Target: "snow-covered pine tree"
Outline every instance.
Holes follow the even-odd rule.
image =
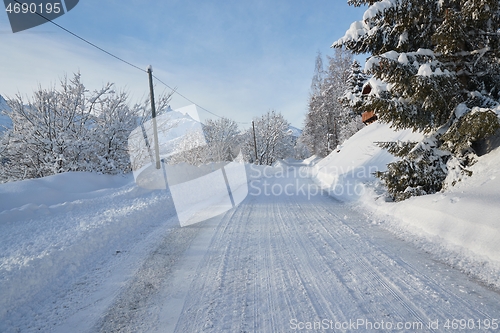
[[[336,121],[334,129],[336,131],[337,145],[340,145],[363,127],[360,117],[354,112],[352,107],[344,105],[342,99],[345,93],[346,86],[352,83],[349,81],[356,79],[352,84],[356,84],[359,88],[360,91],[366,77],[363,72],[359,72],[356,78],[353,77],[352,67],[354,62],[352,53],[348,52],[344,49],[339,52],[335,52],[335,56],[330,59],[330,65],[329,72],[332,74],[327,77],[334,82],[331,84],[335,91],[334,97],[336,106],[334,117]]]
[[[321,90],[321,86],[325,77],[326,73],[324,69],[322,53],[319,50],[315,61],[315,68],[313,77],[311,81],[311,94],[316,95],[317,93],[318,95]]]
[[[364,86],[368,80],[368,75],[365,74],[358,60],[354,60],[351,66],[351,68],[347,82],[346,87],[344,94],[341,99],[341,102],[356,111],[362,103],[362,91]]]
[[[358,7],[362,5],[368,4],[371,5],[379,0],[348,0],[348,4],[351,5]]]
[[[438,192],[447,184],[456,182],[461,174],[471,174],[465,169],[475,161],[475,155],[471,144],[494,133],[499,127],[498,119],[500,78],[499,51],[500,5],[498,1],[488,0],[417,0],[379,1],[351,0],[350,5],[369,5],[361,22],[354,22],[343,38],[334,43],[333,47],[345,47],[355,53],[371,53],[372,57],[366,62],[365,69],[377,79],[385,84],[386,89],[363,100],[362,109],[376,111],[378,118],[398,129],[410,129],[426,133],[427,137],[406,153],[394,151],[403,159],[390,165],[387,172],[379,174],[387,186],[392,197],[398,201],[412,195]],[[455,178],[447,176],[453,174]]]
[[[309,151],[313,154],[322,155],[322,151],[324,150],[324,136],[327,131],[323,128],[324,124],[320,119],[321,114],[319,111],[323,102],[323,98],[321,92],[325,74],[322,55],[318,52],[315,62],[315,69],[311,84],[311,90],[308,107],[308,114],[307,112],[303,131],[299,141],[306,145]]]
[[[315,94],[310,96],[308,107],[308,110],[304,124],[304,128],[300,140],[301,142],[305,143],[311,153],[320,156],[327,156],[327,142],[326,142],[328,130],[326,122],[324,121],[328,114],[322,111],[324,96],[321,94]]]

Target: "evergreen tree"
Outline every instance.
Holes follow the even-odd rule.
[[[446,184],[455,182],[463,175],[470,175],[466,168],[475,162],[475,155],[472,144],[493,134],[500,127],[497,113],[500,95],[500,68],[499,55],[500,2],[491,0],[419,0],[377,1],[351,0],[351,6],[369,5],[363,20],[352,24],[345,36],[335,43],[333,47],[345,47],[355,53],[372,53],[365,67],[371,75],[385,84],[385,89],[363,100],[360,109],[375,110],[379,119],[392,125],[395,129],[410,129],[426,133],[428,137],[421,143],[414,144],[412,150],[393,152],[402,159],[389,165],[386,173],[379,174],[389,188],[389,192],[394,199],[400,200],[412,195],[439,192]],[[453,168],[458,178],[452,179],[447,176]]]
[[[342,95],[341,101],[343,104],[359,112],[359,109],[362,105],[362,100],[363,86],[367,83],[368,79],[368,75],[365,74],[361,67],[360,63],[355,59],[352,64],[349,76],[347,82],[347,86],[343,96]]]
[[[303,132],[300,140],[305,143],[311,153],[320,156],[327,156],[326,148],[327,150],[326,135],[328,132],[324,119],[326,115],[321,110],[323,103],[323,96],[320,94],[310,96],[308,108],[308,112],[306,115]]]
[[[354,60],[351,66],[351,71],[348,78],[347,83],[347,89],[352,92],[356,94],[361,93],[362,91],[363,86],[366,82],[367,81],[367,77],[363,71],[360,64],[357,60]]]
[[[350,108],[343,105],[341,100],[350,77],[352,61],[353,61],[351,53],[341,49],[337,49],[333,57],[328,57],[328,68],[319,85],[317,82],[320,72],[318,64],[323,64],[320,60],[316,59],[316,67],[313,79],[312,89],[301,142],[306,144],[310,152],[319,156],[326,156],[349,137],[359,129],[360,120],[356,119],[356,115],[352,112]]]
[[[323,62],[323,58],[320,51],[319,50],[315,61],[315,68],[314,73],[311,84],[311,92],[314,96],[315,95],[320,93],[321,87],[322,84],[326,73],[325,72]]]

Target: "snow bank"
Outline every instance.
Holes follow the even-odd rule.
[[[404,238],[417,242],[431,251],[440,258],[468,271],[488,282],[500,286],[500,279],[495,272],[500,272],[500,248],[498,244],[500,237],[500,147],[479,158],[479,162],[472,167],[473,175],[445,192],[419,197],[414,197],[402,202],[386,202],[377,179],[373,175],[373,171],[385,171],[387,163],[393,162],[396,158],[375,145],[374,141],[418,140],[421,135],[407,131],[395,132],[385,124],[375,123],[361,130],[346,142],[340,152],[334,152],[313,167],[313,179],[329,191],[332,196],[357,206],[366,210],[376,224],[381,224]]]
[[[98,300],[103,307],[112,300],[121,282],[142,262],[136,257],[147,254],[148,237],[160,237],[179,224],[168,191],[150,191],[136,187],[132,174],[121,176],[111,176],[80,172],[72,172],[43,178],[0,184],[0,296],[0,332],[34,331],[33,326],[44,332],[52,331],[51,326],[72,315],[73,311],[88,306],[84,301],[105,281],[111,272],[120,271],[114,285],[98,296]]]
[[[408,130],[395,132],[386,124],[376,122],[358,132],[344,143],[339,152],[335,151],[315,165],[312,170],[313,179],[323,187],[329,191],[331,195],[343,201],[356,201],[365,193],[366,187],[373,183],[375,179],[374,173],[378,171],[385,171],[388,163],[395,161],[395,157],[384,150],[377,146],[376,142],[395,141],[415,141],[422,138],[421,134],[413,133]]]
[[[465,179],[454,187],[442,193],[419,197],[415,197],[400,203],[388,203],[380,200],[372,204],[372,208],[378,212],[396,217],[414,233],[423,236],[438,237],[438,241],[443,241],[452,247],[461,247],[485,259],[500,263],[500,249],[498,245],[500,237],[500,148],[488,154],[479,158],[479,162],[472,167],[473,176]]]
[[[322,159],[316,155],[312,155],[312,156],[308,158],[303,161],[303,164],[308,166],[312,166],[319,162]]]
[[[5,221],[9,220],[5,216],[9,211],[22,209],[28,205],[41,206],[39,205],[52,206],[81,199],[92,198],[97,196],[106,189],[117,188],[121,187],[128,183],[133,182],[131,174],[120,176],[100,175],[95,173],[79,172],[69,172],[37,179],[31,179],[22,181],[5,183],[0,186],[0,221]]]

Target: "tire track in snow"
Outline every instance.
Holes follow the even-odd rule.
[[[397,314],[397,319],[401,320],[408,316],[401,311],[400,304],[418,321],[424,322],[419,314],[418,314],[402,300],[398,293],[394,291],[383,283],[382,275],[379,271],[379,268],[370,261],[365,259],[367,255],[372,256],[376,253],[377,249],[369,246],[350,228],[345,228],[341,221],[338,217],[332,216],[333,220],[328,221],[329,228],[325,227],[324,221],[319,220],[319,225],[323,228],[323,233],[317,232],[310,237],[319,237],[319,241],[330,245],[338,254],[341,259],[344,268],[349,267],[349,275],[356,277],[350,281],[346,281],[346,285],[351,285],[351,281],[353,282],[351,296],[359,299],[358,306],[364,307],[363,315],[371,317],[381,317],[386,316],[386,312]],[[390,311],[382,311],[365,307],[371,303],[375,303],[378,308],[391,309]],[[397,301],[396,303],[387,301],[387,296],[392,295]],[[321,215],[331,216],[324,211],[317,214]],[[379,288],[383,285],[390,294],[384,293],[384,288]],[[377,296],[379,300],[375,302],[373,300],[373,296]],[[322,234],[329,235],[330,238],[321,237]],[[343,274],[342,271],[338,271],[339,276]],[[356,244],[356,246],[350,246],[350,244]],[[364,281],[360,285],[358,281]]]
[[[441,313],[430,310],[437,316],[444,321],[450,318],[462,318],[491,319],[490,315],[475,304],[454,291],[446,284],[440,283],[427,275],[421,267],[417,267],[409,263],[403,256],[397,255],[393,252],[384,251],[383,247],[371,241],[366,232],[363,232],[363,227],[358,224],[356,229],[364,236],[362,241],[366,242],[366,248],[370,248],[375,251],[369,257],[373,259],[371,265],[376,269],[369,272],[373,279],[391,293],[395,299],[399,301],[404,307],[418,319],[423,321],[424,314],[420,307],[425,306],[421,303],[419,308],[414,308],[414,303],[408,295],[412,295],[418,299],[423,288],[427,288],[446,300],[445,304],[440,304]],[[365,267],[370,264],[367,260],[368,256],[355,256],[354,258],[360,265]],[[395,239],[384,238],[385,241],[390,240],[397,243],[402,249],[406,243]],[[343,223],[342,228],[351,230],[352,233],[355,233],[351,226],[344,224]],[[439,265],[446,270],[451,270],[447,265]],[[447,304],[453,306],[448,306],[446,312],[442,307]],[[433,260],[426,254],[422,255],[428,260]],[[386,233],[381,230],[374,229],[373,231],[381,233]],[[343,220],[334,213],[341,222]],[[394,274],[395,268],[399,274]],[[434,320],[437,318],[426,318],[430,320]],[[458,276],[464,277],[459,272]],[[493,292],[493,295],[498,295],[498,293]],[[405,279],[411,279],[411,283]],[[420,285],[420,289],[415,287]],[[412,249],[411,244],[408,248]]]
[[[357,241],[359,245],[353,248],[346,245],[354,243],[354,240],[350,242],[336,242],[344,250],[343,255],[347,260],[346,262],[357,263],[350,269],[358,269],[356,274],[364,283],[362,284],[381,299],[374,304],[385,304],[385,307],[393,310],[389,311],[399,315],[399,320],[408,320],[408,316],[400,310],[404,309],[411,315],[412,319],[423,323],[437,319],[434,317],[429,317],[423,312],[421,308],[426,308],[425,303],[420,295],[421,291],[413,288],[401,277],[410,277],[420,279],[426,281],[426,277],[417,269],[400,269],[398,263],[388,256],[381,259],[382,254],[376,244],[373,244],[368,241],[367,235],[362,235],[366,237],[358,237]],[[344,224],[338,225],[334,232],[330,224],[328,227],[323,224],[323,233],[331,235],[333,239],[340,239],[349,235],[358,235],[350,227]],[[458,318],[459,314],[467,316],[467,313],[452,311],[442,311],[446,314],[440,317],[444,319],[449,318]],[[489,317],[479,310],[475,315],[485,315],[481,318],[487,318]],[[347,234],[343,236],[338,230],[347,230]],[[402,262],[400,258],[392,252],[392,256],[397,258],[397,262]],[[443,288],[438,287],[437,290],[441,293],[446,292]],[[434,316],[439,315],[439,311],[431,311]],[[388,302],[384,299],[388,298],[394,300],[394,302]],[[360,254],[356,252],[363,249],[370,249],[370,251],[363,250]],[[337,221],[342,222],[342,219],[337,216]],[[465,309],[472,309],[472,306],[466,306]],[[416,300],[410,300],[411,296]],[[462,302],[458,298],[456,302]],[[364,269],[360,272],[359,267]],[[390,271],[397,271],[397,274]],[[357,292],[362,292],[360,288]],[[407,294],[411,294],[410,298]]]
[[[291,265],[290,271],[295,273],[298,279],[299,285],[303,288],[303,292],[308,295],[307,303],[309,303],[310,309],[309,318],[323,318],[327,314],[335,313],[342,314],[338,305],[335,312],[333,309],[333,304],[339,304],[326,300],[323,290],[326,285],[331,285],[336,278],[329,272],[322,270],[324,264],[323,257],[317,255],[313,245],[309,243],[309,239],[302,236],[301,231],[296,228],[297,226],[287,221],[297,220],[297,216],[288,216],[288,210],[283,210],[283,205],[275,205],[276,213],[281,226],[280,235],[284,244],[291,241],[298,246],[288,248],[289,258]],[[294,318],[306,315],[303,313],[297,313]],[[305,253],[308,258],[303,258]],[[339,319],[336,315],[335,319]]]
[[[500,312],[500,295],[482,286],[444,265],[433,262],[430,256],[371,224],[349,208],[329,197],[320,195],[309,198],[305,196],[250,196],[241,205],[224,216],[205,257],[197,272],[176,327],[176,332],[282,332],[291,331],[291,319],[308,322],[325,319],[340,322],[358,319],[399,322],[421,322],[426,325],[429,321],[464,318],[485,320]],[[473,289],[473,293],[460,293],[457,288],[448,284],[449,279]],[[285,179],[267,179],[271,184],[295,184],[295,178]],[[423,331],[434,331],[425,325]],[[307,184],[313,184],[306,179],[300,179]]]
[[[369,234],[362,231],[367,227],[358,223],[357,227],[362,235],[359,239],[363,245],[357,249],[369,248],[371,253],[357,253],[353,251],[346,251],[349,260],[357,263],[356,267],[368,267],[368,277],[363,279],[376,291],[378,286],[382,286],[396,300],[394,304],[403,306],[415,319],[422,321],[439,319],[444,321],[450,318],[474,318],[478,320],[492,318],[489,314],[473,303],[451,291],[449,286],[437,283],[423,274],[422,268],[415,268],[394,252],[390,253],[379,251],[380,244],[372,243]],[[404,278],[410,278],[414,284],[424,286],[446,300],[443,304],[439,304],[440,312],[430,308],[421,295],[422,291],[411,286]],[[343,229],[349,229],[348,234],[357,234],[350,226],[344,224],[339,225],[336,231]],[[325,234],[336,235],[332,228],[324,223],[323,228]],[[407,244],[396,240],[392,240],[404,248]],[[425,315],[424,310],[431,312],[432,316]],[[395,312],[399,312],[397,307],[392,306]],[[334,213],[338,221],[343,221]],[[430,260],[429,256],[424,255],[425,259]],[[341,242],[346,245],[352,242]],[[369,283],[373,280],[377,284]],[[499,294],[491,293],[497,297]],[[442,309],[446,304],[446,310]],[[326,215],[327,211],[321,214]],[[337,209],[343,206],[339,205]]]
[[[164,286],[176,263],[181,259],[182,255],[189,247],[194,238],[198,235],[199,229],[195,226],[182,228],[177,227],[162,238],[158,247],[151,252],[135,275],[122,290],[113,303],[92,331],[105,333],[126,332],[148,332],[155,328],[155,323],[159,320],[152,318],[155,314],[150,311],[150,305],[152,300]]]

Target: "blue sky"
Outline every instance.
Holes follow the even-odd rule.
[[[73,10],[55,21],[59,24],[118,56],[144,69],[151,64],[155,75],[201,106],[221,115],[246,123],[272,109],[281,112],[294,126],[301,127],[307,110],[307,103],[316,54],[331,55],[330,45],[344,34],[352,22],[361,19],[365,8],[348,7],[346,0],[266,0],[246,1],[206,0],[202,1],[180,0],[82,0]],[[11,97],[18,93],[29,96],[40,85],[44,87],[55,85],[65,75],[80,71],[85,85],[91,90],[97,89],[107,82],[114,82],[117,88],[129,92],[133,101],[144,98],[148,92],[147,75],[104,54],[50,24],[46,24],[14,35],[10,29],[6,12],[0,14],[0,94]],[[191,103],[176,95],[171,102],[173,108],[185,106]],[[158,83],[155,90],[159,93],[167,89]],[[202,111],[201,118],[214,117]]]

